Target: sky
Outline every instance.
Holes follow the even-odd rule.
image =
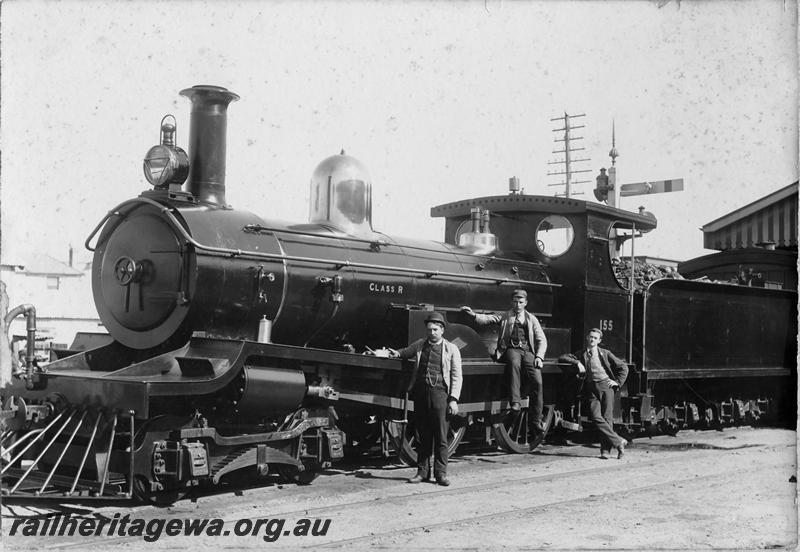
[[[640,205],[656,215],[660,227],[636,244],[636,253],[681,260],[711,252],[703,249],[700,226],[797,180],[798,148],[797,4],[793,1],[626,1],[326,2],[140,1],[125,2],[14,0],[2,2],[0,56],[0,259],[19,263],[32,249],[66,260],[70,244],[80,258],[90,259],[82,243],[108,210],[148,188],[141,167],[147,149],[158,142],[160,120],[169,112],[178,120],[178,145],[187,148],[190,103],[178,91],[198,83],[224,86],[242,97],[228,108],[227,201],[235,208],[251,211],[268,220],[307,221],[310,176],[319,162],[343,149],[366,165],[373,179],[373,228],[396,237],[442,240],[444,220],[430,218],[430,206],[472,197],[507,193],[509,176],[518,176],[527,194],[552,195],[561,188],[551,186],[557,123],[550,120],[566,113],[587,115],[580,118],[585,174],[592,182],[600,167],[609,167],[612,121],[616,129],[618,184],[683,177],[685,191],[621,199],[621,207],[635,211]],[[594,202],[590,184],[578,186],[579,198]]]

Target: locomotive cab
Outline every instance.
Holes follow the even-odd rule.
[[[471,209],[478,207],[493,212],[492,231],[497,236],[498,256],[544,264],[552,280],[562,285],[555,293],[552,315],[548,325],[570,329],[571,340],[561,346],[564,350],[548,353],[557,356],[580,347],[588,328],[599,327],[605,332],[604,343],[613,350],[627,351],[629,323],[629,290],[623,287],[614,270],[615,259],[619,256],[619,245],[631,236],[656,229],[656,218],[649,214],[639,214],[603,205],[570,198],[514,194],[502,196],[490,196],[454,202],[433,207],[430,216],[445,218],[445,242],[459,244],[459,236],[469,229]]]

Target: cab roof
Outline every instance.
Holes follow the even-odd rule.
[[[625,226],[626,222],[635,225],[638,230],[648,231],[657,228],[657,219],[650,213],[640,214],[598,203],[569,198],[549,196],[514,194],[490,196],[462,200],[431,207],[431,217],[457,218],[470,216],[470,208],[479,206],[484,209],[499,213],[518,212],[530,212],[560,214],[569,214],[586,213],[618,221],[618,226]]]

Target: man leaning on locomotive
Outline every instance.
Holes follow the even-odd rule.
[[[626,381],[629,366],[607,349],[599,347],[603,334],[599,328],[592,328],[587,332],[584,348],[571,354],[567,354],[560,356],[558,361],[573,364],[577,369],[578,375],[583,376],[582,395],[589,405],[589,419],[594,422],[601,436],[600,456],[605,459],[604,450],[618,449],[618,459],[623,457],[627,441],[613,431],[613,410],[616,390]]]
[[[523,366],[530,382],[529,428],[534,439],[543,432],[542,417],[543,406],[542,377],[541,371],[547,347],[547,341],[543,330],[537,318],[524,308],[528,305],[526,290],[517,289],[513,291],[511,309],[503,314],[477,314],[468,306],[461,307],[462,311],[475,319],[475,323],[482,326],[496,324],[500,326],[495,357],[498,361],[502,360],[507,364],[509,383],[510,408],[515,411],[520,410],[521,397],[520,392],[520,373]]]

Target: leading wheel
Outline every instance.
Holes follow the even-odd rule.
[[[139,500],[143,502],[158,506],[167,506],[172,504],[185,497],[188,491],[181,489],[175,489],[160,491],[155,491],[151,490],[151,485],[149,480],[145,477],[141,475],[135,475],[133,482],[133,492],[135,497]]]
[[[295,466],[287,465],[281,465],[276,468],[276,472],[283,481],[289,483],[294,483],[300,485],[309,485],[316,479],[319,474],[318,471],[308,468],[301,471]]]
[[[405,464],[411,466],[417,465],[416,441],[416,430],[413,419],[409,419],[408,423],[404,424],[397,422],[389,422],[389,433],[392,438],[400,460]],[[451,423],[448,430],[448,458],[453,455],[460,443],[466,430],[466,426],[461,424]]]
[[[523,453],[532,451],[542,443],[553,424],[554,416],[554,405],[545,405],[543,413],[543,432],[533,440],[529,440],[528,419],[528,408],[523,408],[518,411],[509,410],[503,414],[501,418],[492,425],[492,430],[494,437],[498,444],[504,451],[512,453]]]
[[[339,420],[337,424],[344,432],[347,436],[344,450],[346,456],[359,456],[367,453],[370,449],[378,444],[381,433],[381,422],[373,416],[365,416],[367,417],[344,418]]]

